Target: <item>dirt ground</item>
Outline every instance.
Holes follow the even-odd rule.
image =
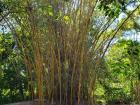
[[[37,105],[37,101],[32,102],[34,101],[24,101],[22,102],[15,103],[7,104],[4,105]],[[45,104],[46,105],[48,105],[46,101]],[[57,105],[55,103],[52,105]],[[82,103],[82,105],[83,105],[83,104]],[[84,103],[84,105],[85,105],[85,104]]]
[[[21,102],[9,104],[4,104],[7,105],[37,105],[37,103],[36,102],[28,101],[23,101],[25,102]]]
[[[37,105],[38,99],[36,99],[32,101],[24,101],[15,103],[5,104],[6,105]],[[45,105],[48,105],[46,100],[44,101]]]

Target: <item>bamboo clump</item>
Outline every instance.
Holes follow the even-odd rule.
[[[43,100],[46,96],[50,104],[54,104],[55,103],[61,105],[71,105],[75,104],[77,105],[81,105],[83,100],[89,104],[91,104],[90,100],[94,97],[91,96],[93,85],[94,87],[95,76],[93,79],[90,75],[94,76],[93,71],[88,69],[85,71],[86,67],[89,62],[87,58],[90,54],[86,52],[89,50],[86,48],[87,38],[87,34],[89,27],[90,19],[92,15],[93,11],[93,7],[95,2],[90,0],[84,1],[77,1],[77,5],[73,3],[76,1],[73,1],[72,5],[71,3],[67,3],[68,6],[65,6],[66,4],[60,1],[54,2],[55,1],[47,2],[47,3],[52,6],[53,10],[53,14],[59,12],[57,11],[61,11],[62,15],[62,20],[55,21],[52,16],[46,16],[47,18],[47,27],[40,27],[45,29],[49,32],[42,33],[39,28],[37,23],[35,23],[35,14],[33,14],[33,11],[29,11],[29,15],[31,32],[32,42],[34,62],[34,69],[35,71],[38,91],[39,105],[43,105]],[[65,20],[64,16],[68,18],[68,20]],[[88,86],[90,82],[91,86]],[[42,3],[46,3],[45,1]],[[45,44],[45,46],[42,45]],[[71,7],[74,6],[73,8]],[[83,92],[86,91],[88,92]],[[42,94],[45,93],[47,94]]]

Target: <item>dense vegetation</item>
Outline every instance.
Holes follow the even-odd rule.
[[[0,105],[8,103],[38,99],[38,105],[44,105],[44,100],[48,100],[49,105],[55,103],[58,105],[88,105],[105,104],[114,105],[135,103],[139,105],[140,103],[140,36],[140,0],[1,0],[0,3],[0,77]]]

